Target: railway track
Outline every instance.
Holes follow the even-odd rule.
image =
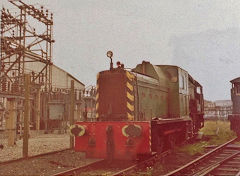
[[[239,147],[229,147],[229,145],[234,143],[237,139],[238,138],[235,138],[231,140],[210,151],[202,156],[171,172],[165,175],[166,176],[213,176],[211,175],[218,176],[240,176],[240,152]]]
[[[112,176],[116,176],[127,175],[136,174],[136,172],[140,169],[145,169],[147,167],[154,165],[154,163],[160,160],[170,153],[171,151],[172,150],[168,150],[160,154],[155,153],[155,154],[144,160],[140,161],[140,162],[133,165],[129,167],[119,171],[111,175]]]
[[[5,162],[0,162],[0,165],[9,164],[16,162],[19,162],[20,161],[32,159],[40,157],[54,154],[63,152],[68,150],[72,150],[70,148],[66,148],[66,149],[59,150],[51,152],[44,153],[31,156],[26,157],[28,158],[22,158],[24,157],[12,160],[4,161]]]
[[[15,160],[13,160],[0,164],[0,175],[33,175],[53,175],[56,173],[61,172],[74,168],[78,166],[81,166],[98,161],[97,159],[86,159],[83,153],[76,153],[76,152],[70,149],[65,149],[67,150],[63,150],[52,152],[50,152],[34,156],[27,158],[23,158]]]
[[[97,161],[89,164],[64,171],[53,175],[54,176],[61,176],[66,175],[70,176],[87,175],[111,175],[117,171],[130,166],[131,164],[132,166],[132,162],[128,161],[114,161],[110,162],[106,160],[102,159],[102,160]]]
[[[146,166],[150,166],[154,164],[157,161],[161,159],[168,154],[169,154],[170,151],[166,151],[165,153],[159,154],[154,153],[153,155],[146,158],[142,160],[137,162],[138,161],[132,162],[134,161],[122,161],[116,160],[118,161],[113,161],[110,163],[106,160],[101,160],[84,166],[78,167],[65,171],[58,173],[52,176],[61,176],[66,175],[70,176],[81,175],[108,175],[115,176],[128,175],[134,173],[139,169],[142,168],[146,168]]]

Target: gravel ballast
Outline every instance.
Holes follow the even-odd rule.
[[[31,138],[29,138],[29,150],[28,152],[29,156],[33,156],[50,152],[63,150],[59,152],[33,158],[30,158],[18,161],[10,162],[6,164],[4,162],[22,158],[22,152],[23,140],[17,140],[15,145],[12,147],[7,147],[7,138],[0,138],[0,143],[4,145],[3,149],[0,149],[0,175],[51,175],[70,169],[88,164],[97,161],[97,159],[86,159],[84,153],[78,152],[73,151],[75,150],[70,150],[70,137],[68,134],[43,134],[39,135],[35,135]],[[69,150],[64,150],[65,149],[69,149]]]
[[[68,134],[41,134],[43,135],[36,136],[32,138],[29,138],[29,140],[28,155],[31,156],[40,154],[59,150],[66,149],[70,147],[70,138]],[[7,139],[1,139],[0,143],[3,144],[4,148],[0,150],[0,162],[21,158],[22,156],[22,152],[23,140],[17,140],[15,145],[12,147],[8,147],[7,144]]]
[[[74,150],[66,150],[61,152],[42,156],[25,160],[17,161],[12,163],[0,165],[0,175],[5,175],[3,176],[10,175],[8,176],[13,175],[18,176],[22,175],[27,176],[37,175],[41,176],[45,176],[53,175],[57,173],[77,167],[86,165],[99,160],[95,159],[86,159],[83,153],[72,151]]]

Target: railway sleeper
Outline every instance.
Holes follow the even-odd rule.
[[[227,151],[223,150],[225,151],[220,151],[223,152],[219,154],[222,155],[226,154],[225,155],[236,153],[235,152],[238,150]]]
[[[222,152],[228,154],[231,154],[237,151],[238,150],[234,150],[226,149]]]
[[[219,167],[221,168],[217,168],[216,171],[221,171],[234,172],[239,171],[239,169],[234,167],[235,168],[227,168]],[[233,167],[233,166],[232,165],[232,167]]]
[[[236,176],[236,174],[231,174],[231,175],[227,173],[213,173],[214,176]]]
[[[229,168],[233,167],[233,165],[227,163],[225,164],[224,164],[220,167],[225,168]],[[234,165],[234,169],[235,168],[236,168],[240,169],[240,162],[238,165]]]
[[[221,160],[227,157],[228,156],[230,155],[225,156],[224,157],[222,156],[215,156],[214,158],[218,160]]]
[[[240,165],[240,163],[236,161],[229,161],[226,163],[233,165]]]
[[[232,161],[239,162],[240,164],[240,158],[233,158]]]
[[[229,170],[216,170],[215,172],[215,170],[211,172],[210,175],[212,175],[217,176],[215,175],[220,176],[235,176],[238,172],[240,170],[235,170],[229,171],[231,170],[227,171]]]

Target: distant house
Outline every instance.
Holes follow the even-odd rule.
[[[230,100],[217,100],[214,102],[216,106],[227,107],[233,106],[232,105],[232,101]]]
[[[215,117],[216,112],[215,111],[215,106],[216,106],[214,102],[206,100],[204,100],[204,118],[211,118]]]
[[[209,101],[205,100],[204,103],[204,113],[205,113],[204,117],[208,119],[227,119],[229,114],[233,113],[232,112],[232,101],[230,100],[223,100]]]

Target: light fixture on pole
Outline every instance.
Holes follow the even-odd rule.
[[[110,70],[114,69],[113,68],[113,64],[112,60],[113,52],[112,51],[108,51],[107,53],[107,57],[109,57],[111,61],[110,64]]]

